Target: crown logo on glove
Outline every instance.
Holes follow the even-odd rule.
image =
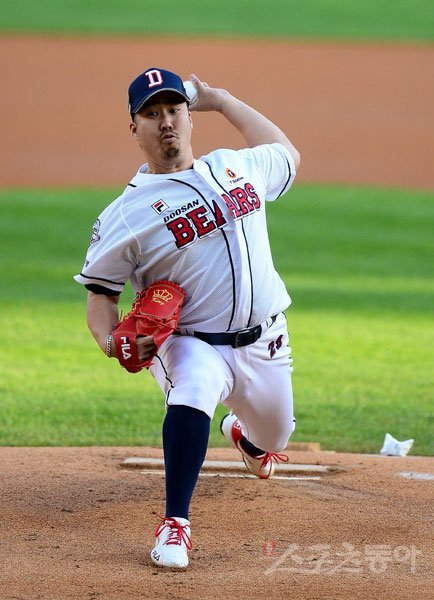
[[[157,289],[153,291],[152,300],[152,302],[155,302],[161,305],[163,305],[169,301],[173,298],[173,294],[168,291],[169,290],[163,289]]]

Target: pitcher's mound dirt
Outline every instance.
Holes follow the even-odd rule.
[[[193,545],[190,568],[184,573],[154,567],[148,557],[159,516],[164,510],[164,478],[160,475],[119,468],[122,460],[129,456],[162,456],[160,448],[1,448],[0,549],[2,568],[0,594],[1,600],[71,599],[219,599],[223,598],[268,599],[427,599],[433,590],[432,532],[433,481],[401,478],[399,472],[434,473],[433,458],[408,457],[403,458],[327,453],[291,453],[291,462],[331,465],[339,468],[319,481],[271,481],[209,477],[199,479],[191,510]],[[210,449],[207,458],[214,460],[239,460],[236,450]]]

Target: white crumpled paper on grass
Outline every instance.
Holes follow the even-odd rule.
[[[410,450],[414,442],[414,439],[411,439],[400,442],[388,433],[386,433],[382,449],[380,450],[380,454],[388,456],[406,456]]]

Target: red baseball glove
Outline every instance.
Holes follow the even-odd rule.
[[[176,330],[181,308],[185,298],[185,291],[175,283],[168,281],[158,281],[151,284],[136,295],[132,309],[116,326],[112,334],[120,364],[130,372],[134,373],[139,372],[143,367],[148,368],[162,343]],[[152,356],[145,361],[141,362],[137,354],[136,339],[139,335],[148,336],[154,336],[155,350]]]

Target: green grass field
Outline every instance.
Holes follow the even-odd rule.
[[[297,429],[293,441],[319,441],[324,449],[378,453],[387,431],[399,439],[416,438],[413,453],[432,454],[433,409],[432,394],[434,277],[433,250],[434,194],[392,190],[296,185],[286,198],[269,206],[269,225],[276,265],[294,299],[288,314],[295,363],[294,382]],[[85,290],[71,279],[80,270],[94,220],[102,208],[118,193],[114,190],[30,191],[0,191],[1,224],[0,297],[2,308],[0,319],[3,340],[0,351],[2,374],[0,381],[0,445],[159,445],[164,406],[163,396],[147,372],[132,376],[104,357],[91,337],[85,323]],[[223,445],[217,418],[213,421],[211,445]],[[131,291],[125,293],[122,306],[127,309],[132,298]]]
[[[294,382],[297,428],[293,441],[319,441],[325,449],[378,453],[387,430],[399,439],[415,437],[414,454],[432,454],[433,410],[432,406],[433,324],[432,318],[434,294],[433,241],[434,194],[391,190],[296,185],[286,200],[269,207],[269,223],[276,264],[294,300],[288,314],[295,365]],[[149,374],[131,375],[101,355],[85,326],[85,291],[71,278],[81,267],[92,224],[99,211],[117,194],[115,190],[28,191],[0,191],[1,222],[0,289],[2,332],[0,394],[0,445],[122,445],[161,444],[161,423],[164,412],[162,395]],[[156,3],[145,0],[21,0],[0,2],[0,32],[61,35],[214,36],[433,42],[434,36],[434,4],[429,0],[353,0],[212,0]],[[223,444],[216,417],[212,428],[211,445]],[[122,307],[128,309],[133,293],[125,292]]]
[[[227,35],[232,37],[249,36],[397,40],[409,40],[432,41],[434,37],[434,5],[431,0],[350,0],[234,0],[203,0],[199,3],[195,0],[168,0],[159,3],[148,0],[61,0],[19,0],[4,0],[0,4],[0,30],[12,32],[37,32],[71,34],[114,34],[146,36],[151,35]]]

